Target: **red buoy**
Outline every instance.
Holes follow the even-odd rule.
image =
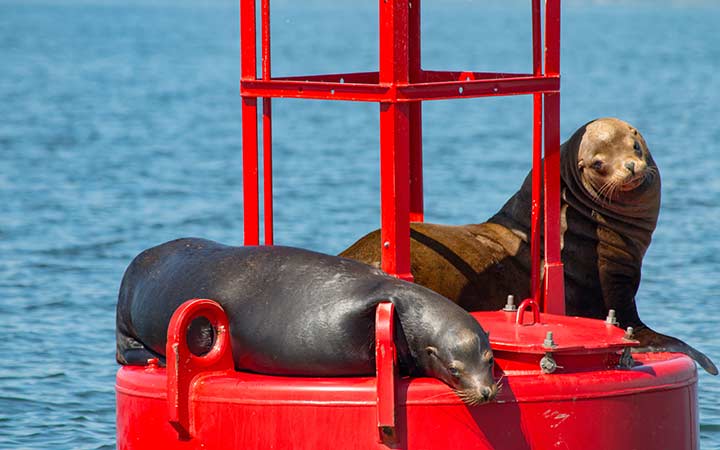
[[[420,449],[433,448],[502,449],[696,449],[698,444],[697,374],[693,360],[682,354],[632,354],[625,351],[635,344],[623,330],[600,320],[541,314],[534,322],[531,312],[502,311],[473,314],[490,333],[498,376],[503,376],[502,389],[493,403],[467,407],[444,383],[432,378],[397,378],[390,303],[379,306],[377,317],[377,377],[315,378],[270,376],[234,371],[225,315],[217,304],[208,300],[195,300],[186,303],[174,314],[168,334],[167,369],[154,364],[143,367],[121,367],[116,378],[118,449],[194,448],[229,449]],[[215,346],[209,354],[197,357],[187,350],[185,331],[192,318],[206,316],[217,329]]]
[[[152,360],[146,367],[121,367],[116,377],[118,449],[382,449],[391,448],[414,449],[694,449],[698,448],[697,373],[693,361],[685,355],[662,353],[631,354],[632,335],[605,321],[565,316],[560,237],[559,112],[560,0],[532,1],[532,73],[518,74],[463,71],[425,71],[420,64],[420,0],[386,0],[379,2],[379,69],[371,72],[273,78],[270,73],[270,25],[269,0],[261,0],[262,77],[257,77],[256,0],[241,0],[241,85],[243,129],[244,244],[260,244],[259,210],[258,98],[262,98],[264,244],[273,244],[271,98],[282,97],[377,102],[380,106],[381,211],[382,270],[410,280],[409,220],[423,221],[422,180],[422,100],[533,94],[533,157],[530,249],[531,299],[504,311],[472,313],[489,334],[502,387],[494,402],[468,407],[443,382],[428,378],[397,378],[391,303],[380,304],[376,318],[376,376],[337,378],[278,377],[234,370],[226,314],[212,300],[191,300],[175,312],[168,331],[167,368]],[[186,327],[196,316],[208,318],[216,330],[215,348],[202,357],[191,354],[186,343]]]

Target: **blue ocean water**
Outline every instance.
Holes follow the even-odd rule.
[[[200,236],[235,245],[242,242],[242,218],[238,19],[236,1],[192,2],[188,1],[132,2],[91,0],[0,1],[0,448],[114,448],[114,308],[121,275],[133,256],[148,247],[181,236]],[[638,300],[641,317],[653,328],[686,340],[720,363],[720,342],[714,302],[720,294],[720,232],[720,160],[716,151],[720,137],[720,6],[709,4],[602,2],[567,1],[563,11],[562,92],[562,139],[585,122],[600,116],[618,116],[642,130],[663,175],[662,213],[645,264]],[[378,224],[378,106],[373,104],[284,100],[274,102],[276,242],[335,253]],[[425,102],[424,134],[427,221],[455,224],[484,221],[517,189],[530,165],[530,97]],[[373,70],[377,68],[377,2],[289,1],[273,1],[273,73],[277,75]],[[424,0],[422,63],[426,69],[497,71],[530,71],[529,10],[524,3]],[[699,389],[702,448],[720,448],[720,379],[700,372]]]

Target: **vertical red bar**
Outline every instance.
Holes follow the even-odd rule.
[[[393,317],[394,305],[389,302],[382,302],[377,306],[375,328],[376,328],[375,345],[376,375],[377,421],[379,432],[379,440],[389,445],[396,441],[395,400],[397,369],[397,354],[394,342],[394,321]]]
[[[532,39],[533,49],[532,53],[533,61],[533,74],[538,75],[542,74],[542,36],[541,13],[541,4],[540,0],[532,0]]]
[[[423,187],[422,150],[422,101],[410,103],[409,111],[410,119],[410,222],[424,222]],[[421,0],[410,0],[409,5],[409,83],[417,83],[422,81],[421,54]]]
[[[257,98],[250,97],[242,97],[242,136],[243,170],[244,226],[244,245],[259,245],[259,239],[258,154]],[[241,89],[243,80],[256,80],[256,33],[255,0],[240,0],[241,47]]]
[[[541,216],[542,162],[542,136],[543,122],[542,115],[543,111],[542,94],[536,93],[533,97],[533,143],[532,166],[532,192],[531,215],[531,236],[530,240],[531,258],[531,271],[530,292],[531,296],[537,303],[541,304],[540,278],[541,250],[540,238],[541,234]],[[536,77],[542,75],[542,45],[541,22],[541,9],[540,0],[532,0],[532,39],[533,73]]]
[[[408,15],[409,9],[408,0],[379,0],[379,17],[380,23],[379,38],[380,42],[379,55],[379,76],[381,84],[407,84],[409,77],[408,27]]]
[[[273,232],[273,198],[272,167],[272,121],[271,98],[263,98],[263,182],[264,238],[265,245],[272,245],[274,241]],[[261,44],[262,66],[262,80],[270,80],[271,76],[270,24],[270,9],[269,0],[261,0]]]
[[[409,105],[405,103],[382,103],[380,117],[381,172],[381,215],[382,269],[387,273],[412,282],[410,270],[409,187]]]
[[[545,191],[544,199],[545,203],[545,311],[556,314],[565,314],[564,280],[563,267],[561,260],[560,235],[560,138],[559,130],[560,106],[560,93],[544,94],[545,136],[545,171],[544,175]],[[546,44],[545,61],[545,70],[547,75],[559,75],[560,53],[560,0],[547,0],[546,7],[546,13],[545,40]]]
[[[542,159],[542,147],[543,109],[542,94],[533,94],[533,143],[532,168],[531,232],[530,242],[531,264],[530,294],[539,306],[542,303],[540,287],[541,245],[540,239],[541,235],[542,170],[543,170]]]
[[[273,201],[272,162],[272,129],[271,98],[263,98],[263,183],[263,196],[264,219],[264,241],[265,245],[273,245],[274,241],[273,226]]]
[[[380,48],[379,75],[381,84],[390,85],[393,98],[380,104],[381,222],[382,268],[385,272],[406,280],[412,280],[410,268],[409,210],[410,192],[410,155],[409,104],[397,102],[396,86],[407,84],[409,77],[408,33],[408,0],[379,0],[379,23]]]

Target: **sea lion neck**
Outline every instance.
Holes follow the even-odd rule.
[[[657,167],[649,151],[643,155],[647,166],[648,174],[642,184],[632,190],[620,192],[613,198],[607,198],[583,176],[583,164],[580,163],[579,154],[594,146],[603,145],[606,152],[618,151],[613,146],[622,138],[629,134],[642,138],[634,128],[622,121],[608,118],[591,122],[580,128],[561,147],[561,177],[564,190],[563,194],[565,202],[592,221],[620,232],[632,235],[647,234],[645,246],[649,245],[649,236],[655,229],[659,213],[661,181]],[[588,131],[589,127],[598,122],[604,125],[599,133],[597,130]],[[602,140],[599,142],[587,142],[595,139]]]

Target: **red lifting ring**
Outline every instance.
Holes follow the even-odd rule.
[[[519,305],[516,316],[516,325],[533,325],[540,322],[540,313],[538,304],[531,298],[527,298]],[[533,322],[528,324],[523,324],[525,311],[528,307],[532,308],[533,316]]]
[[[234,370],[234,366],[229,336],[228,319],[222,307],[213,300],[205,299],[191,299],[182,304],[175,312],[172,317],[168,328],[168,337],[166,346],[167,364],[167,394],[169,420],[173,427],[177,430],[179,439],[186,440],[192,436],[192,421],[189,402],[191,385],[195,380],[197,375],[221,371],[229,372]],[[193,354],[190,350],[187,343],[187,330],[193,320],[202,317],[208,319],[215,333],[214,343],[210,351],[204,355],[200,356]]]

